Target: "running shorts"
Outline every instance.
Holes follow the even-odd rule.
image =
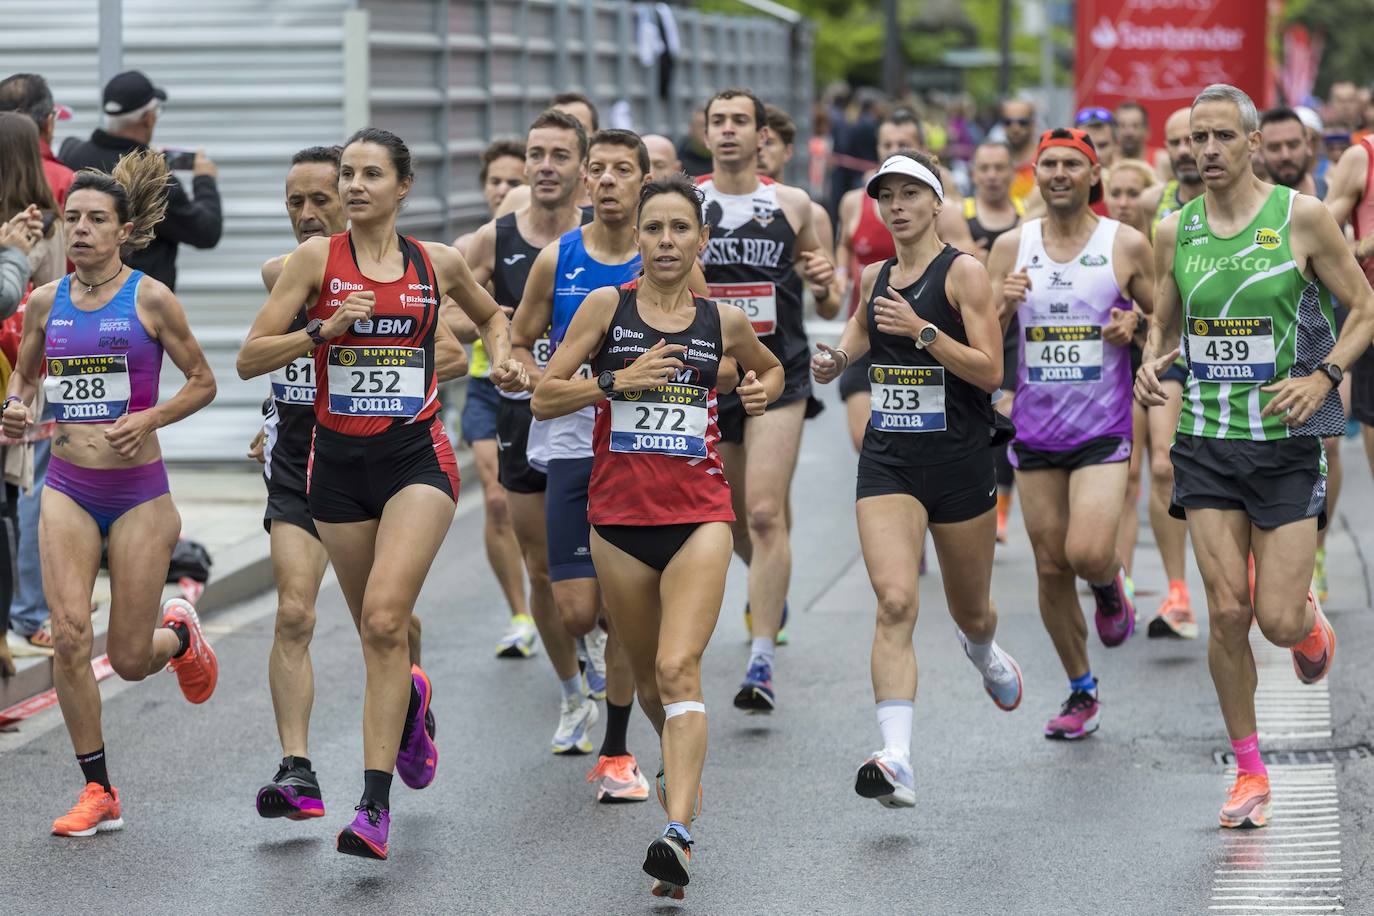
[[[1013,467],[1022,471],[1057,469],[1073,471],[1086,466],[1129,461],[1132,453],[1132,443],[1130,439],[1116,436],[1105,436],[1092,439],[1074,448],[1063,451],[1051,451],[1034,449],[1013,441],[1009,454]]]
[[[785,364],[784,388],[778,399],[769,405],[769,409],[775,409],[797,401],[810,398],[812,393],[809,352],[803,352],[789,364]],[[739,398],[734,393],[718,397],[717,425],[722,441],[738,444],[744,442],[744,426],[747,416]],[[807,417],[815,415],[809,412]]]
[[[589,486],[594,458],[553,459],[548,462],[546,499],[547,545],[549,579],[554,582],[575,579],[590,579],[596,576],[590,550],[590,525],[587,512]]]
[[[1185,519],[1187,510],[1204,508],[1245,511],[1252,524],[1267,531],[1315,516],[1320,528],[1326,525],[1326,461],[1321,439],[1313,436],[1300,436],[1282,440],[1215,439],[1178,434],[1170,453],[1174,467],[1174,486],[1170,515]]]
[[[459,477],[455,456],[441,422],[437,417],[428,424],[398,426],[372,437],[348,436],[317,425],[307,472],[307,490],[311,517],[320,523],[345,523],[379,519],[388,500],[405,487],[415,484],[435,486],[456,503],[459,491]]]
[[[873,460],[862,452],[859,457],[856,490],[856,499],[894,494],[912,496],[926,509],[930,524],[952,524],[975,518],[995,508],[997,491],[995,449],[983,448],[953,462],[919,466],[886,464]]]
[[[273,522],[281,522],[299,527],[318,539],[318,533],[310,513],[309,500],[306,492],[269,479],[266,482],[268,498],[263,521],[264,527],[270,535]]]
[[[501,398],[494,384],[488,378],[469,378],[466,387],[466,399],[460,418],[462,439],[469,444],[479,441],[497,439],[497,414]]]
[[[546,475],[530,466],[527,455],[530,427],[533,419],[530,401],[500,398],[497,414],[498,480],[507,491],[518,493],[540,493],[546,490]]]

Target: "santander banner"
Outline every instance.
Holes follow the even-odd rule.
[[[1075,91],[1078,106],[1100,105],[1111,108],[1128,99],[1140,102],[1149,112],[1153,143],[1162,143],[1162,124],[1172,111],[1189,105],[1198,92],[1211,83],[1229,83],[1249,93],[1261,109],[1266,103],[1270,55],[1267,46],[1267,5],[1266,0],[1077,0]]]

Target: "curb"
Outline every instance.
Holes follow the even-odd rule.
[[[212,575],[196,605],[197,614],[204,620],[210,620],[221,611],[270,589],[273,583],[272,560],[266,539],[248,542],[222,550],[214,560],[213,568],[225,572]],[[6,709],[53,688],[52,660],[48,658],[16,659],[17,675],[0,681],[0,710]],[[94,633],[92,659],[105,654],[107,633],[104,627]],[[470,451],[466,451],[458,460],[460,476],[475,475],[475,465]]]

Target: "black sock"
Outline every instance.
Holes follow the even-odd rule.
[[[401,736],[401,746],[404,747],[410,736],[411,728],[420,708],[421,698],[412,678],[411,683],[411,689],[408,708]]]
[[[311,762],[308,758],[304,757],[287,755],[283,757],[281,764],[282,768],[289,770],[298,768],[313,772]]]
[[[370,806],[382,811],[389,810],[389,792],[393,778],[392,773],[375,770],[364,770],[364,789],[361,801],[362,806]]]
[[[107,791],[112,791],[112,787],[108,776],[105,750],[103,746],[92,754],[82,755],[75,755],[87,783],[98,783]]]
[[[606,702],[606,726],[602,744],[599,754],[608,757],[623,756],[628,754],[627,746],[627,731],[632,705],[621,706],[611,703],[608,698]]]
[[[185,624],[179,621],[175,621],[167,625],[167,628],[171,630],[177,637],[179,641],[179,647],[177,651],[173,653],[173,658],[177,658],[183,655],[189,649],[189,629]]]

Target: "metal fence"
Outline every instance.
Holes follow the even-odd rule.
[[[800,128],[795,175],[804,175],[812,87],[810,30],[769,19],[715,15],[675,9],[682,47],[668,94],[660,97],[658,61],[646,67],[638,58],[637,23],[643,4],[604,0],[217,0],[214,4],[169,0],[123,0],[120,34],[101,40],[100,0],[0,0],[0,55],[6,72],[38,72],[47,76],[57,100],[74,108],[77,118],[59,125],[58,138],[87,136],[99,123],[101,50],[146,73],[170,95],[153,143],[168,147],[205,148],[218,165],[225,217],[224,238],[213,251],[180,250],[178,290],[221,384],[215,406],[163,434],[169,458],[232,460],[255,428],[265,384],[239,382],[233,370],[233,355],[264,296],[258,275],[261,262],[294,246],[281,201],[287,159],[300,147],[338,141],[354,128],[372,123],[406,138],[416,163],[417,183],[404,218],[404,228],[420,237],[449,241],[486,218],[477,178],[481,151],[492,138],[518,135],[555,92],[578,89],[597,101],[604,122],[614,102],[627,102],[635,130],[682,137],[693,107],[724,85],[745,85],[792,113]],[[180,377],[171,369],[165,387],[174,391]]]

